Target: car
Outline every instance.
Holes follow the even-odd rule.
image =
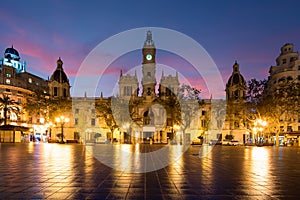
[[[222,145],[222,142],[218,140],[211,140],[209,143],[209,145]]]
[[[243,145],[243,144],[236,140],[232,140],[228,142],[228,145],[233,146],[238,146]]]

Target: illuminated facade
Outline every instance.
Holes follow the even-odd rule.
[[[60,58],[58,61],[58,66],[52,75],[50,80],[46,80],[31,73],[27,72],[25,67],[26,63],[21,61],[18,51],[12,47],[6,49],[4,54],[4,58],[0,60],[0,94],[8,95],[10,99],[18,103],[19,110],[19,114],[14,113],[9,111],[8,115],[7,124],[22,126],[26,126],[32,129],[30,133],[33,137],[34,134],[39,139],[43,139],[43,135],[47,134],[47,130],[49,127],[46,114],[41,113],[37,116],[30,115],[23,109],[23,105],[30,101],[34,101],[34,94],[42,94],[46,98],[50,98],[63,97],[70,98],[70,94],[69,89],[70,88],[69,81],[67,77],[62,68],[62,62]],[[4,117],[4,112],[2,109],[0,114],[2,120]],[[53,92],[57,89],[57,93]]]
[[[269,72],[268,83],[268,87],[274,92],[279,88],[283,88],[288,85],[292,83],[296,83],[296,84],[300,82],[300,64],[299,53],[296,51],[294,51],[294,45],[290,43],[287,43],[282,46],[280,50],[280,55],[276,59],[276,66],[271,66]],[[280,117],[281,127],[282,134],[280,139],[285,142],[288,140],[297,140],[300,136],[300,123],[299,102],[293,101],[295,104],[289,110],[283,111]],[[295,96],[297,98],[296,93]]]

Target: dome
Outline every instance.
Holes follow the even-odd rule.
[[[52,80],[54,80],[60,83],[68,83],[68,79],[67,76],[64,71],[60,70],[54,70],[56,71],[52,74],[51,79]]]
[[[53,74],[52,75],[50,80],[53,81],[55,80],[56,81],[60,83],[69,83],[69,81],[66,74],[65,73],[62,67],[63,63],[61,59],[59,58],[57,61],[57,67]]]
[[[13,48],[13,46],[10,48],[8,48],[6,49],[4,54],[5,58],[7,58],[15,60],[20,60],[19,54],[17,50]]]
[[[233,72],[229,79],[227,83],[227,86],[240,85],[246,85],[246,83],[244,77],[240,74],[239,69],[239,65],[236,61],[235,64],[233,66]]]
[[[228,85],[231,86],[241,84],[245,84],[245,82],[244,78],[241,74],[235,73],[236,74],[231,74],[233,75],[229,78],[228,83]]]

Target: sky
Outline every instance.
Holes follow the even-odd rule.
[[[63,67],[69,78],[72,87],[78,74],[78,70],[91,51],[108,38],[125,31],[142,27],[159,27],[177,31],[186,35],[196,41],[206,50],[217,66],[225,84],[232,72],[232,67],[236,59],[240,66],[240,71],[247,81],[252,78],[261,79],[267,78],[270,66],[275,65],[275,61],[280,52],[280,47],[286,43],[293,43],[296,51],[300,49],[300,24],[299,1],[258,0],[248,1],[244,0],[208,1],[195,0],[185,1],[163,1],[159,0],[145,1],[140,0],[124,1],[92,1],[55,0],[29,1],[5,1],[1,2],[0,23],[0,50],[4,53],[5,49],[12,46],[18,50],[22,60],[27,62],[27,71],[47,79],[54,71],[56,67],[56,61],[60,56],[64,63]],[[120,70],[129,71],[141,63],[141,52],[137,50],[120,57],[107,68],[103,75],[105,81],[100,82],[105,97],[111,95],[113,85],[117,83]],[[184,72],[187,62],[167,52],[157,51],[157,62],[162,63]],[[183,76],[191,81],[192,85],[205,91],[202,80],[191,71]],[[154,32],[153,38],[158,46]]]

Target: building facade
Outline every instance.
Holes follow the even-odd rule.
[[[46,140],[51,132],[50,129],[50,121],[47,110],[42,111],[37,114],[31,114],[23,108],[27,103],[37,101],[37,96],[47,99],[60,98],[70,98],[70,86],[69,81],[62,67],[62,62],[60,57],[57,62],[57,68],[52,75],[50,80],[47,80],[26,71],[26,62],[21,62],[21,58],[18,51],[12,47],[6,49],[4,53],[4,58],[0,60],[0,95],[7,95],[9,99],[17,103],[18,112],[8,112],[7,119],[7,124],[18,126],[24,126],[30,128],[30,131],[21,136],[28,139]],[[3,137],[0,134],[0,141],[6,142],[11,142],[12,135]],[[4,117],[4,111],[2,108],[0,115],[2,120]],[[41,108],[35,107],[35,111]]]
[[[285,98],[288,102],[285,103],[286,107],[281,106],[281,113],[279,117],[280,129],[280,137],[279,135],[280,144],[287,143],[292,143],[300,140],[300,110],[298,98],[299,98],[300,69],[300,62],[299,55],[298,51],[294,51],[294,45],[290,43],[286,43],[281,47],[279,56],[276,59],[276,65],[270,67],[267,83],[268,88],[273,95],[279,95],[278,92],[284,90],[288,94],[287,88],[291,86],[297,90],[292,90],[292,98],[285,96]]]

